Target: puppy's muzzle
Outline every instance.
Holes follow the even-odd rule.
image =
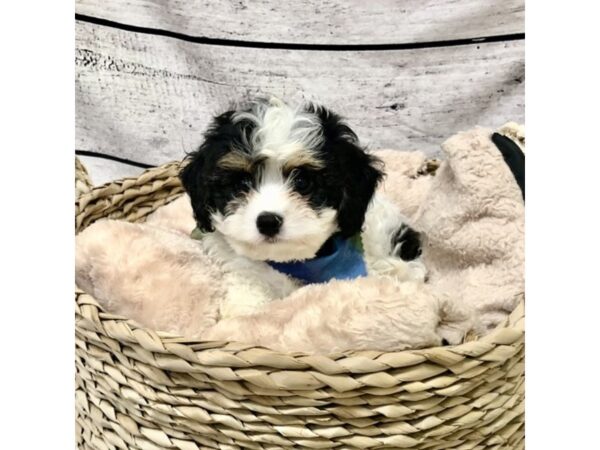
[[[280,230],[284,220],[282,216],[278,214],[270,212],[263,212],[258,215],[256,221],[256,225],[259,232],[263,235],[269,237],[273,237],[278,234]]]

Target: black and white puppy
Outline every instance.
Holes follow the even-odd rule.
[[[374,193],[383,175],[381,161],[364,150],[355,134],[338,115],[321,106],[307,103],[293,108],[277,98],[257,100],[217,116],[205,134],[204,141],[197,151],[190,154],[181,174],[183,186],[189,195],[197,224],[203,235],[201,242],[208,254],[221,264],[226,274],[227,291],[220,311],[223,317],[252,313],[264,303],[287,295],[302,284],[296,279],[274,268],[273,263],[309,260],[330,253],[333,242],[342,242],[361,234],[366,266],[369,273],[385,273],[407,280],[423,280],[426,271],[418,258],[420,251],[420,236],[405,224],[404,218],[394,205]]]

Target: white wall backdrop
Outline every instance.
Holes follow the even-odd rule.
[[[434,155],[445,138],[457,131],[477,125],[498,126],[509,120],[524,121],[524,0],[349,0],[297,1],[119,0],[79,0],[76,5],[76,149],[96,184],[139,173],[145,167],[179,159],[197,146],[211,115],[224,111],[231,102],[259,94],[274,94],[290,100],[314,99],[343,114],[365,144],[372,148],[422,149]]]

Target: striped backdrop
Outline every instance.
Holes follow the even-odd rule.
[[[76,5],[76,150],[96,184],[139,173],[143,168],[181,158],[200,143],[201,135],[211,116],[224,110],[232,102],[259,94],[272,94],[292,100],[315,99],[342,114],[370,148],[420,149],[435,155],[441,142],[453,132],[477,125],[498,126],[509,120],[524,121],[524,0],[335,0],[310,1],[244,0],[79,0]]]

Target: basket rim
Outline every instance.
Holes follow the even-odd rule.
[[[316,354],[301,352],[286,353],[255,345],[228,341],[208,341],[150,329],[129,318],[107,312],[92,295],[75,285],[76,317],[75,327],[77,331],[100,333],[116,341],[135,344],[151,352],[174,356],[195,364],[218,367],[270,367],[274,369],[304,370],[308,368],[325,373],[348,373],[361,374],[384,371],[394,368],[416,366],[426,361],[446,366],[470,357],[479,357],[487,353],[498,353],[489,355],[490,360],[506,361],[512,355],[502,355],[503,350],[497,351],[498,347],[507,348],[523,339],[525,331],[525,295],[521,292],[518,306],[496,328],[486,335],[475,340],[455,345],[393,351],[369,350],[351,350],[327,354]],[[146,170],[137,176],[127,177],[96,186],[76,199],[76,217],[80,214],[89,203],[133,186],[147,185],[160,178],[166,172],[181,165],[183,161],[172,161]],[[179,192],[170,202],[179,197]],[[335,366],[328,367],[332,361]]]

